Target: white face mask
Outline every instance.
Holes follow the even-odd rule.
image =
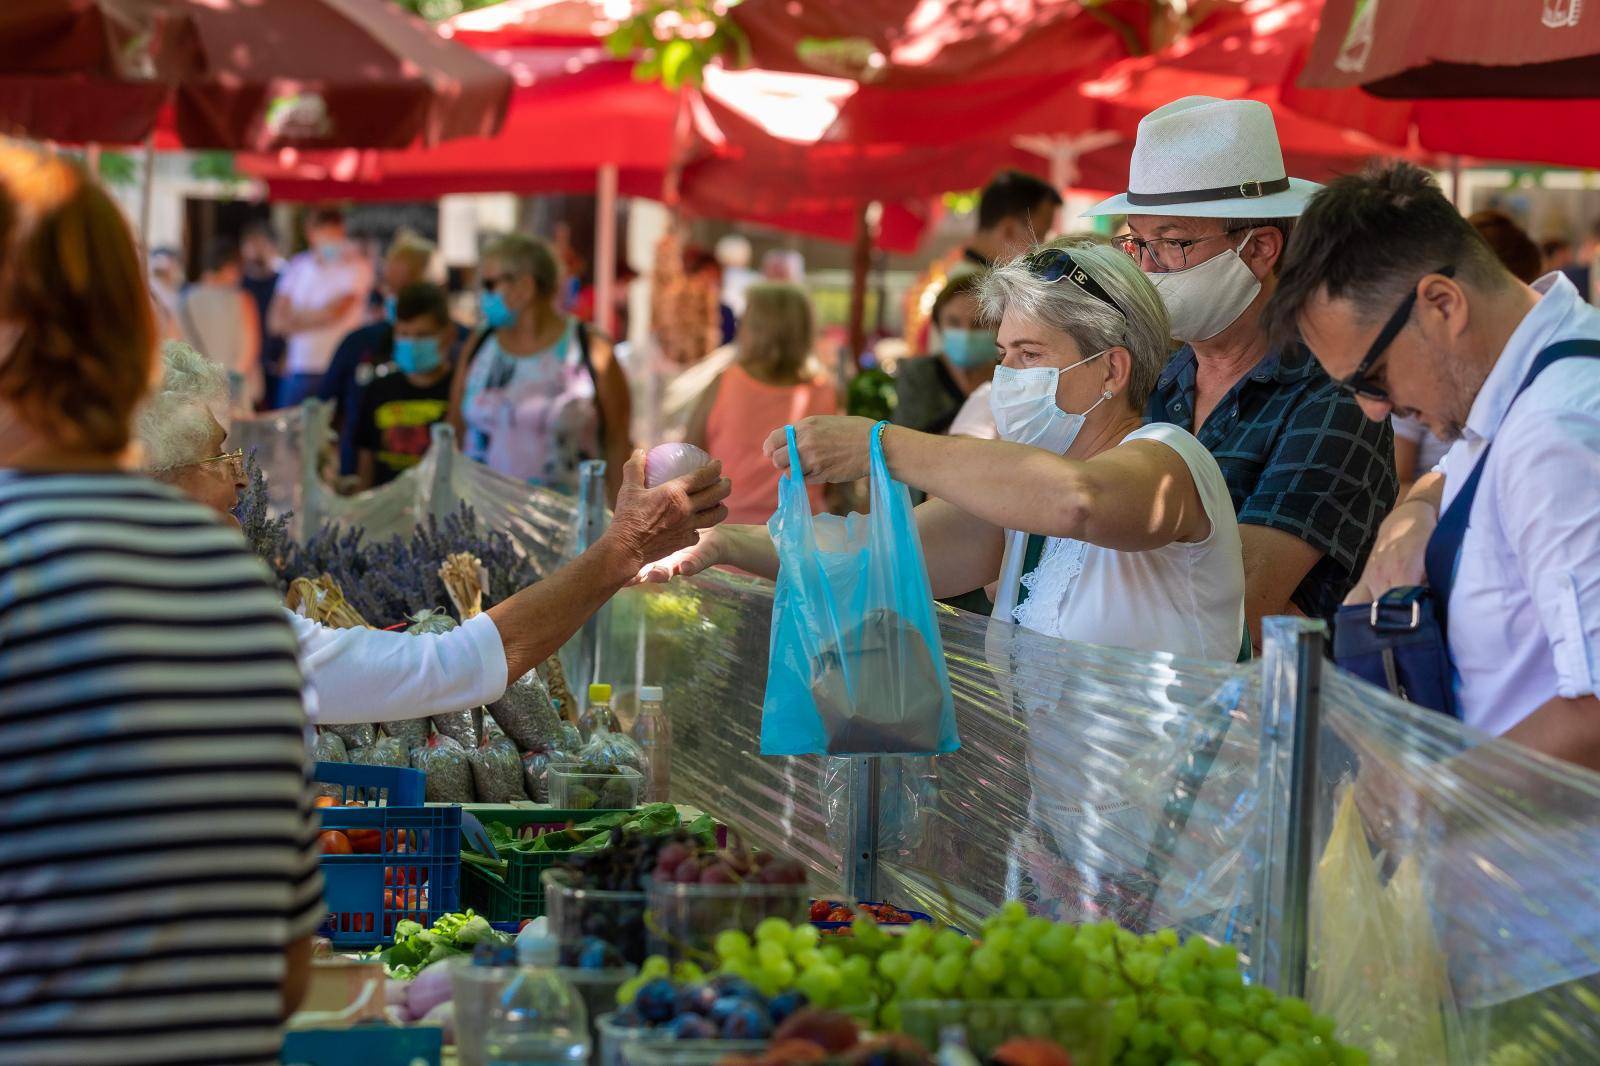
[[[1101,352],[1065,368],[1042,367],[1015,369],[1001,365],[996,368],[989,397],[991,408],[1000,438],[1007,441],[1039,447],[1059,455],[1065,454],[1084,425],[1087,414],[1113,394],[1108,391],[1084,413],[1074,414],[1061,410],[1056,401],[1060,375],[1065,372],[1093,361],[1105,353]]]
[[[1172,336],[1179,341],[1190,342],[1207,340],[1217,335],[1237,320],[1261,290],[1262,284],[1238,254],[1254,233],[1250,229],[1238,246],[1195,266],[1172,272],[1147,274],[1160,296],[1168,312]]]

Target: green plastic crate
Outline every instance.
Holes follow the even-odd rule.
[[[477,853],[468,851],[464,840],[461,867],[461,898],[463,907],[469,907],[492,922],[507,922],[540,917],[546,913],[541,873],[564,859],[571,851],[556,851],[533,854],[514,853],[504,856],[508,864],[503,876],[481,865]],[[515,827],[530,825],[578,825],[610,812],[588,810],[526,809],[465,806],[485,827],[492,822]]]

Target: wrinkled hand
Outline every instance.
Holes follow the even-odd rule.
[[[1361,577],[1344,602],[1349,605],[1373,602],[1392,588],[1426,584],[1425,555],[1427,544],[1438,523],[1438,514],[1430,503],[1412,500],[1396,508],[1382,524]]]
[[[712,528],[700,532],[698,543],[675,552],[643,567],[632,584],[656,584],[665,583],[675,578],[689,578],[726,562],[725,543],[722,531]]]
[[[843,416],[815,416],[804,419],[795,425],[796,438],[805,482],[811,483],[848,483],[867,477],[870,469],[870,437],[875,424],[871,419]],[[789,453],[785,430],[780,428],[767,439],[763,449],[779,470],[788,471]]]
[[[722,463],[714,461],[699,471],[666,482],[654,488],[645,488],[645,452],[637,449],[625,466],[612,522],[603,538],[622,554],[623,564],[634,574],[651,562],[697,544],[698,531],[724,521],[728,512],[723,503],[731,490],[731,482],[721,476]]]

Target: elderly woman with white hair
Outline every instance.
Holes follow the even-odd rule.
[[[556,652],[585,621],[647,564],[694,540],[694,531],[721,520],[729,487],[719,464],[652,489],[644,489],[643,452],[628,462],[613,523],[594,546],[547,578],[516,593],[446,634],[416,636],[371,629],[330,629],[285,609],[298,641],[302,668],[314,698],[306,707],[313,720],[322,725],[405,720],[493,703],[515,681]],[[168,343],[163,351],[164,380],[139,413],[137,429],[147,471],[231,521],[239,492],[245,485],[242,452],[224,453],[229,384],[226,371],[184,343]]]
[[[1133,262],[1115,248],[1063,240],[990,271],[980,292],[986,317],[997,323],[1002,362],[995,374],[990,399],[1001,441],[932,435],[857,418],[813,417],[795,427],[800,457],[807,481],[846,482],[868,476],[870,435],[878,431],[892,476],[930,495],[916,513],[934,596],[949,598],[997,582],[995,617],[1062,638],[1216,660],[1233,660],[1246,653],[1243,565],[1235,513],[1219,466],[1194,436],[1174,424],[1142,424],[1142,410],[1168,355],[1168,319],[1155,290]],[[722,527],[702,535],[700,544],[651,569],[649,578],[686,575],[720,563],[772,577],[779,567],[769,534],[763,527]],[[780,469],[789,466],[785,435],[780,427],[765,446]]]

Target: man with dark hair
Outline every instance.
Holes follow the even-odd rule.
[[[261,406],[269,406],[277,397],[284,368],[285,342],[281,336],[268,330],[269,309],[285,262],[278,253],[276,237],[267,219],[258,219],[246,224],[241,231],[240,250],[243,273],[241,285],[256,304],[258,343],[263,381]]]
[[[1139,126],[1130,169],[1130,191],[1097,205],[1089,215],[1127,215],[1128,230],[1117,242],[1146,272],[1166,305],[1174,338],[1184,344],[1162,372],[1146,412],[1148,420],[1174,423],[1192,431],[1218,460],[1237,510],[1245,565],[1247,622],[1258,646],[1262,617],[1298,611],[1312,617],[1330,617],[1351,587],[1396,492],[1391,430],[1366,420],[1353,400],[1335,386],[1301,345],[1273,346],[1261,318],[1272,293],[1283,248],[1316,184],[1287,177],[1271,111],[1260,102],[1195,96],[1166,105],[1146,116]]]
[[[1530,286],[1516,279],[1422,169],[1397,162],[1337,180],[1314,198],[1295,233],[1268,317],[1277,336],[1299,332],[1328,373],[1358,399],[1369,418],[1411,414],[1452,445],[1437,474],[1421,480],[1389,519],[1351,602],[1365,602],[1396,586],[1429,583],[1444,614],[1461,715],[1466,724],[1592,768],[1600,768],[1600,484],[1600,316],[1559,272],[1543,276]]]
[[[1019,255],[1050,236],[1055,227],[1057,213],[1063,202],[1060,192],[1044,180],[1027,173],[1011,170],[996,175],[982,191],[977,211],[977,230],[964,252],[965,259],[982,269]]]
[[[372,281],[370,265],[347,238],[342,211],[326,207],[313,210],[305,222],[309,249],[293,258],[280,277],[268,314],[270,330],[287,338],[286,367],[274,405],[279,408],[293,407],[317,393],[339,340],[359,322]]]
[[[362,490],[384,485],[420,461],[431,442],[431,426],[447,420],[452,372],[466,333],[450,317],[447,294],[439,286],[420,282],[401,289],[396,298],[391,361],[378,367],[365,391],[354,425],[354,440],[357,450],[357,479]]]

